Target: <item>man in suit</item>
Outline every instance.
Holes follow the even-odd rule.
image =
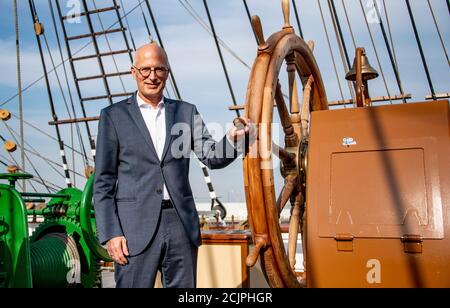
[[[137,49],[131,71],[139,90],[130,98],[105,108],[101,112],[98,130],[94,187],[94,202],[97,227],[100,242],[106,245],[108,252],[115,262],[116,268],[115,275],[117,287],[153,287],[158,269],[162,274],[162,282],[165,287],[196,287],[197,250],[201,243],[198,216],[188,178],[190,154],[192,150],[200,160],[210,168],[224,168],[237,157],[236,145],[244,140],[249,133],[251,125],[246,125],[243,130],[233,126],[220,142],[215,142],[205,127],[195,106],[185,102],[172,100],[162,96],[169,71],[168,59],[164,50],[152,42]],[[247,118],[242,118],[245,124],[251,124]]]

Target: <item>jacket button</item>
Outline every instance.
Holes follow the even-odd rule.
[[[162,189],[158,189],[156,190],[157,194],[162,194],[163,190],[162,192]]]

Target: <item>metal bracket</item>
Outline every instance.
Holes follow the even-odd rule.
[[[353,251],[353,242],[354,236],[350,234],[338,234],[334,237],[337,243],[337,250],[340,251]]]
[[[401,241],[403,242],[404,246],[404,252],[409,253],[422,253],[422,245],[423,239],[421,235],[413,234],[406,234],[401,237]]]

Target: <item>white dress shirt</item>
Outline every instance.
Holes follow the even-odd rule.
[[[140,96],[139,91],[136,96],[138,105],[144,120],[152,139],[154,147],[157,153],[159,159],[161,160],[165,143],[166,135],[166,129],[165,110],[164,103],[163,99],[159,102],[156,108],[150,104],[145,102]],[[170,199],[166,185],[164,182],[163,191],[163,199],[168,200]]]

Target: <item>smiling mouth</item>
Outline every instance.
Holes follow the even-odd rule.
[[[156,88],[160,85],[158,84],[150,84],[146,83],[145,85],[150,88]]]

